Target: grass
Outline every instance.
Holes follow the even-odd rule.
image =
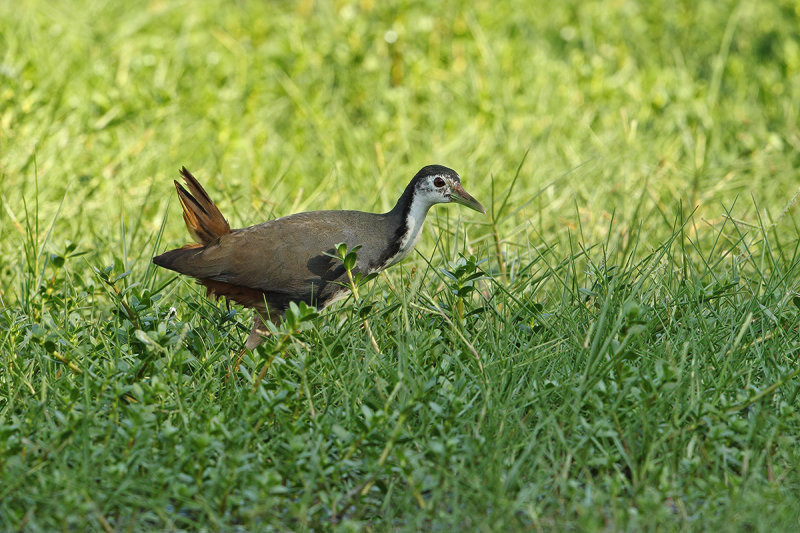
[[[0,305],[0,530],[240,529],[245,530],[796,530],[800,512],[800,366],[800,234],[797,203],[800,168],[800,11],[794,2],[580,2],[524,6],[502,3],[375,2],[275,4],[40,2],[0,5]],[[435,161],[458,169],[468,190],[490,208],[487,218],[452,207],[434,207],[416,255],[361,288],[359,295],[319,314],[299,308],[271,341],[235,368],[235,354],[247,333],[249,314],[207,301],[198,287],[150,264],[152,254],[188,241],[170,183],[183,163],[200,178],[235,227],[309,208],[389,209],[417,168]]]

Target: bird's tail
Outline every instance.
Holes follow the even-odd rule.
[[[217,207],[200,184],[186,168],[182,167],[180,173],[186,183],[188,190],[176,180],[175,184],[178,196],[183,209],[183,216],[187,229],[195,241],[200,244],[206,245],[223,235],[231,231],[229,224]]]

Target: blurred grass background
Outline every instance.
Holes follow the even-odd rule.
[[[110,244],[107,223],[125,220],[136,227],[130,249],[150,253],[145,244],[161,223],[177,168],[184,163],[213,189],[235,226],[302,209],[356,207],[388,210],[409,178],[425,163],[438,162],[455,167],[478,197],[487,198],[493,176],[500,191],[508,186],[525,153],[529,151],[517,193],[521,199],[543,193],[520,217],[548,236],[575,222],[576,207],[587,231],[601,231],[610,212],[627,223],[641,193],[647,210],[667,211],[678,202],[712,220],[738,197],[754,197],[759,205],[779,211],[797,190],[800,50],[795,2],[579,2],[554,5],[540,3],[365,3],[231,4],[165,2],[135,3],[78,2],[5,4],[2,15],[8,29],[2,36],[2,183],[6,217],[24,218],[20,199],[32,199],[38,166],[40,218],[50,220],[63,196],[67,198],[55,234],[100,249]],[[4,222],[3,254],[15,254],[14,226]],[[637,218],[649,231],[667,230],[659,216]],[[183,240],[182,225],[169,223],[167,241]],[[753,217],[748,200],[739,216]]]
[[[7,501],[2,527],[44,529],[66,524],[80,528],[269,527],[272,512],[293,529],[320,527],[411,529],[420,527],[646,529],[648,512],[663,528],[790,528],[799,509],[789,494],[797,487],[797,392],[786,394],[774,419],[751,418],[743,465],[721,451],[707,471],[680,461],[704,441],[730,450],[732,421],[724,417],[698,441],[688,429],[676,445],[669,429],[636,429],[646,419],[679,419],[683,412],[663,389],[650,399],[660,407],[639,412],[640,396],[618,393],[636,409],[614,412],[615,390],[605,407],[583,407],[584,391],[571,398],[569,375],[592,375],[581,363],[592,328],[582,321],[577,278],[590,278],[594,262],[580,257],[582,248],[596,246],[630,265],[675,238],[678,219],[693,245],[682,250],[683,282],[692,281],[691,266],[703,265],[715,280],[734,275],[740,257],[752,258],[754,286],[796,290],[800,161],[800,5],[793,1],[387,2],[28,2],[0,4],[0,277],[7,399],[0,393],[4,446],[0,464],[6,486],[25,493]],[[478,370],[458,366],[451,418],[432,433],[451,436],[429,442],[431,422],[414,410],[446,404],[426,384],[426,372],[440,372],[421,360],[418,375],[404,358],[424,357],[414,345],[444,351],[418,316],[396,350],[376,372],[415,393],[375,393],[359,365],[339,352],[315,375],[280,373],[271,379],[290,384],[259,396],[220,384],[227,358],[241,333],[213,335],[230,327],[186,280],[173,284],[163,310],[148,302],[142,309],[162,318],[170,305],[209,341],[209,359],[193,369],[192,384],[202,390],[189,418],[181,408],[138,412],[128,399],[173,405],[173,385],[120,376],[116,361],[134,357],[136,342],[96,324],[122,324],[119,301],[91,271],[109,265],[151,289],[171,278],[148,267],[153,253],[188,241],[171,183],[184,164],[201,180],[235,228],[305,209],[389,210],[415,171],[429,162],[452,166],[476,199],[496,207],[511,193],[503,217],[486,219],[451,208],[434,208],[419,250],[440,265],[461,250],[476,254],[491,276],[508,267],[509,290],[543,302],[552,324],[529,346],[490,336],[499,326],[481,322],[472,329],[488,337],[489,376],[524,383],[527,389],[470,389]],[[667,367],[688,381],[699,367],[681,367],[693,343],[719,337],[739,346],[758,306],[735,293],[721,309],[697,302],[692,309],[714,324],[698,326],[673,313],[664,327],[690,327],[664,349],[652,321],[653,338],[639,347],[640,371],[660,383]],[[222,431],[218,446],[240,456],[242,470],[225,471],[204,499],[195,493],[205,476],[180,463],[184,456],[201,455]],[[612,435],[616,412],[631,439],[660,435],[638,465],[587,458],[570,431],[591,443],[603,430],[602,458],[631,452]],[[288,407],[268,395],[308,388],[331,405],[406,402],[377,416],[343,408],[321,423],[302,397]],[[529,426],[530,401],[539,408],[572,404],[610,417],[599,430],[572,415]],[[300,462],[305,443],[361,442],[347,461],[324,447],[338,474]],[[73,376],[51,356],[59,342],[78,343],[83,331],[98,344],[74,360],[84,372]],[[575,278],[561,285],[552,268],[536,281],[519,275],[543,256],[572,263]],[[708,385],[729,367],[710,366],[691,393],[726,411],[722,384]],[[397,286],[442,287],[432,274],[412,284],[407,275],[426,263],[416,255],[387,276]],[[128,451],[186,445],[133,476]],[[360,474],[378,490],[340,523],[335,508],[361,488]],[[797,312],[780,331],[758,330],[753,337],[770,340],[774,357],[796,331]],[[793,370],[790,358],[755,380],[758,394]],[[474,443],[467,427],[480,426],[492,404],[487,426],[498,433],[494,446]],[[729,384],[750,395],[751,371],[745,364]],[[271,431],[262,443],[246,427],[218,429],[239,419]],[[661,445],[674,452],[674,469],[652,467]],[[175,480],[162,495],[147,486],[158,474]],[[665,286],[678,281],[669,265],[661,267]],[[563,352],[549,344],[560,332],[568,339]],[[439,471],[440,494],[423,472]],[[115,496],[100,497],[116,478],[121,483]],[[111,371],[87,370],[105,356]],[[63,450],[75,452],[61,463],[47,463]],[[374,513],[394,508],[393,517],[382,523]],[[749,474],[750,459],[770,474]],[[499,255],[495,250],[490,219],[498,229]],[[46,298],[64,292],[64,308]],[[742,235],[753,228],[763,233],[754,241]],[[138,437],[116,435],[120,425]],[[445,250],[432,251],[440,235]],[[773,460],[785,474],[774,477]]]

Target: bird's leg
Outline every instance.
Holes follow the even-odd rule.
[[[263,341],[265,336],[269,334],[265,324],[263,315],[257,310],[254,313],[254,323],[251,332],[247,338],[243,349],[254,351]]]
[[[263,312],[257,308],[254,312],[254,323],[250,333],[247,338],[243,347],[238,354],[234,368],[235,371],[238,371],[239,366],[245,354],[248,350],[253,351],[264,341],[264,339],[269,333],[264,320],[269,320],[266,316],[266,311]]]

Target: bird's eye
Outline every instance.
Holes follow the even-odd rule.
[[[445,181],[440,177],[436,177],[433,182],[434,186],[435,186],[438,188],[440,188],[444,186],[445,185]]]

